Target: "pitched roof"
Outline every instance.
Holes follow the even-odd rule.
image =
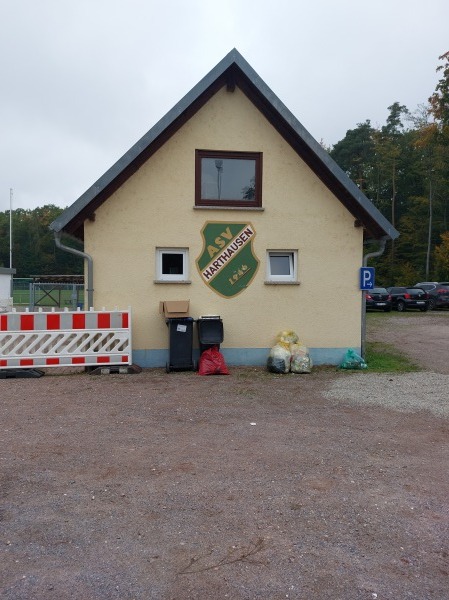
[[[308,132],[259,76],[237,50],[233,49],[157,123],[82,195],[55,220],[49,227],[56,232],[64,231],[83,239],[83,223],[85,219],[91,218],[98,207],[135,172],[192,116],[221,88],[225,85],[230,89],[238,86],[323,182],[339,199],[359,223],[364,227],[367,237],[378,239],[385,237],[395,239],[400,234],[349,178],[322,147]]]

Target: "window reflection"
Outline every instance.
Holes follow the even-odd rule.
[[[250,201],[255,199],[256,161],[251,159],[205,158],[201,158],[201,198],[204,200],[243,200]]]
[[[291,274],[291,254],[272,254],[270,257],[270,265],[271,275],[284,275],[286,276]]]

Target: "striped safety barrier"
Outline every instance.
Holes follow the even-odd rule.
[[[122,311],[90,310],[91,311],[61,312],[18,312],[14,310],[0,315],[0,369],[9,369],[43,367],[74,366],[132,365],[131,338],[131,310]]]

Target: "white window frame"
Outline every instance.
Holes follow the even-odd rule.
[[[184,282],[188,281],[188,275],[189,257],[188,248],[156,248],[156,280],[162,282]],[[163,274],[162,269],[162,259],[165,254],[181,254],[183,257],[183,274]]]
[[[266,263],[267,267],[266,272],[266,278],[267,282],[280,283],[298,283],[298,251],[289,249],[290,250],[267,250]],[[271,257],[274,256],[282,256],[289,255],[290,270],[290,274],[286,275],[275,275],[271,273]]]

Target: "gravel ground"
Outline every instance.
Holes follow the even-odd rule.
[[[447,600],[449,596],[449,514],[447,376],[443,369],[402,375],[338,372],[333,369],[316,369],[309,375],[275,375],[263,369],[231,368],[231,376],[201,377],[191,372],[167,374],[158,368],[135,375],[90,376],[83,373],[58,375],[56,370],[38,380],[0,380],[0,598],[7,600],[120,600],[289,599],[314,600]],[[449,312],[436,315],[383,315],[369,322],[369,338],[383,341],[392,339],[413,354],[426,336],[426,327],[438,326],[440,343],[426,345],[426,361],[445,365],[449,340]]]
[[[407,412],[428,411],[437,416],[449,418],[449,391],[445,393],[449,388],[449,375],[427,372],[415,372],[401,375],[390,375],[374,373],[366,373],[362,377],[358,376],[338,379],[333,382],[329,390],[323,393],[323,397],[333,400],[343,401],[361,406],[380,406],[394,410]]]

